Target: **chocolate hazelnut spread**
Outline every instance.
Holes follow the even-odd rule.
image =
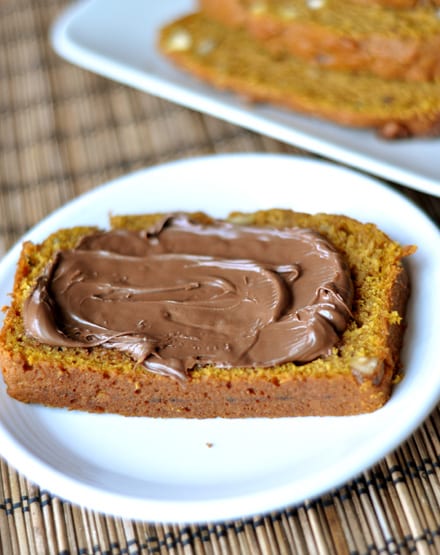
[[[165,217],[152,228],[141,232],[118,230],[97,232],[84,238],[74,249],[58,252],[37,283],[24,306],[24,323],[27,334],[44,344],[62,347],[91,347],[100,345],[121,350],[152,372],[184,379],[191,368],[210,364],[221,367],[268,367],[288,362],[304,363],[331,352],[348,322],[353,293],[351,279],[343,258],[328,241],[312,230],[295,228],[279,229],[236,225],[220,220],[208,225],[193,222],[185,213]]]

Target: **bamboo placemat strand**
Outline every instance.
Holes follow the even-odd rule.
[[[54,55],[47,39],[49,26],[64,4],[58,1],[4,0],[0,5],[0,256],[28,229],[64,203],[110,179],[139,168],[172,160],[213,153],[262,151],[310,155],[298,149],[114,83],[72,66]],[[138,522],[104,515],[69,503],[31,483],[0,458],[0,554],[153,554],[202,555],[335,554],[339,555],[426,554],[440,554],[440,414],[438,406],[417,432],[401,446],[373,467],[342,486],[315,499],[268,514],[226,522],[184,526],[167,523]],[[435,197],[400,188],[435,220],[440,222],[440,202]]]

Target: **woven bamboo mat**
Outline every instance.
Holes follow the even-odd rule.
[[[114,177],[139,168],[172,160],[213,153],[258,151],[308,154],[284,144],[113,83],[76,68],[56,57],[47,40],[48,27],[63,5],[55,0],[2,0],[0,8],[0,257],[27,230],[55,209],[76,196]],[[440,414],[438,406],[417,432],[403,445],[372,468],[338,489],[297,506],[243,520],[193,526],[138,522],[109,517],[71,504],[32,484],[0,458],[0,554],[95,554],[253,554],[329,553],[342,554],[415,553],[428,554],[440,553]],[[428,195],[401,189],[433,218],[440,223],[440,200]]]

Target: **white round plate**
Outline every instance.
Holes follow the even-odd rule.
[[[22,404],[8,397],[2,380],[0,386],[0,453],[18,470],[40,486],[71,502],[122,517],[164,522],[202,522],[242,517],[277,509],[320,494],[349,480],[393,450],[418,427],[436,404],[440,394],[440,375],[438,371],[438,338],[440,306],[440,256],[440,233],[431,221],[408,200],[376,181],[333,165],[295,157],[264,154],[238,154],[192,159],[147,169],[115,180],[80,197],[59,210],[37,225],[24,239],[40,241],[57,228],[82,224],[107,225],[108,213],[134,213],[180,210],[204,210],[219,218],[236,209],[250,211],[263,208],[284,207],[300,211],[340,213],[375,223],[402,244],[418,244],[418,252],[408,261],[413,287],[409,310],[409,323],[403,356],[405,376],[386,406],[372,414],[351,417],[209,420],[129,418],[112,415],[96,415]],[[7,305],[21,242],[0,263],[0,302]]]

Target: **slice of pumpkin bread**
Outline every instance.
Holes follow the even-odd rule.
[[[402,10],[341,0],[250,0],[199,0],[200,10],[207,16],[233,29],[242,28],[276,54],[290,53],[321,67],[371,73],[387,79],[415,80],[419,81],[440,79],[440,59],[438,55],[440,44],[440,20],[438,8],[426,6]]]
[[[220,89],[233,91],[252,101],[273,103],[308,115],[327,119],[342,125],[377,129],[382,136],[390,139],[412,136],[432,136],[440,134],[440,82],[409,82],[398,80],[385,80],[371,75],[326,69],[313,65],[293,56],[276,56],[242,29],[231,29],[199,13],[195,13],[170,23],[161,30],[159,45],[162,52],[179,67]]]
[[[370,412],[380,408],[389,399],[394,382],[400,378],[400,353],[405,326],[404,315],[409,290],[407,274],[401,260],[414,251],[414,247],[401,247],[372,224],[364,224],[345,216],[321,214],[312,215],[276,209],[253,213],[232,213],[227,220],[237,226],[279,229],[301,228],[314,231],[331,243],[346,261],[353,285],[353,300],[349,322],[339,341],[327,356],[321,356],[307,363],[288,362],[270,367],[234,367],[196,366],[190,370],[184,382],[149,371],[126,352],[102,346],[79,347],[51,346],[29,336],[25,331],[23,313],[25,303],[56,254],[73,248],[83,238],[97,231],[92,228],[75,228],[56,232],[41,244],[25,243],[18,263],[12,297],[0,335],[0,363],[9,394],[19,401],[93,412],[105,412],[136,416],[202,418],[215,417],[274,417],[316,415],[346,415]],[[117,216],[112,219],[113,229],[131,231],[148,229],[160,219],[160,215]],[[192,221],[210,225],[210,218],[203,214],[192,214]]]

